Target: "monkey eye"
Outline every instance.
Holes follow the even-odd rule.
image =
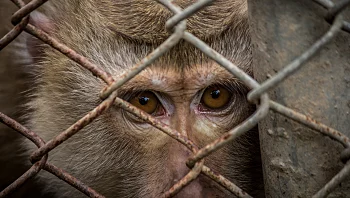
[[[229,103],[231,98],[231,94],[224,86],[218,85],[212,85],[214,86],[210,86],[205,89],[201,99],[201,104],[205,106],[204,107],[211,109],[220,109],[226,107],[228,103]]]
[[[133,105],[149,114],[156,116],[159,116],[164,114],[164,109],[161,104],[157,97],[153,92],[149,91],[145,91],[138,93],[138,94],[130,99],[129,102]]]

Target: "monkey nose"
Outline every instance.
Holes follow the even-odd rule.
[[[190,169],[186,166],[186,162],[187,158],[191,155],[191,153],[188,149],[176,142],[174,142],[174,144],[170,146],[171,151],[172,155],[170,156],[169,157],[169,169],[171,177],[170,180],[172,185],[176,184],[178,182],[185,176],[189,173],[191,169]],[[196,197],[202,197],[202,187],[198,179],[196,179],[182,189],[175,197],[180,197],[184,198],[189,197],[193,198]]]

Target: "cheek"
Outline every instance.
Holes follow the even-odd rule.
[[[201,118],[202,119],[196,119],[196,120],[193,125],[193,131],[197,132],[195,133],[201,133],[199,134],[204,135],[210,137],[215,137],[215,131],[218,130],[219,126],[215,123],[210,121],[209,119],[205,119]]]
[[[188,135],[190,136],[189,138],[199,144],[200,148],[201,147],[220,137],[225,131],[220,125],[204,116],[197,116],[197,117],[193,123],[191,131],[192,132]]]
[[[119,138],[123,138],[127,137],[132,139],[138,143],[140,147],[141,147],[145,150],[150,151],[156,150],[161,148],[165,145],[167,140],[171,138],[168,135],[156,128],[147,123],[141,122],[143,121],[139,119],[135,119],[136,117],[127,112],[122,113],[119,109],[114,112],[113,120],[115,129],[115,135],[119,137]],[[165,119],[160,121],[168,125],[168,121]]]

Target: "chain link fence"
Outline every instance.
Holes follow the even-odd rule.
[[[325,185],[316,193],[313,197],[325,197],[335,189],[350,173],[350,139],[342,133],[307,116],[285,106],[275,101],[270,100],[267,92],[274,89],[308,62],[319,50],[323,48],[341,31],[350,32],[350,23],[344,20],[343,11],[350,2],[349,0],[343,0],[336,3],[326,0],[315,0],[313,1],[327,9],[327,14],[325,18],[331,25],[326,33],[301,55],[263,82],[259,83],[231,62],[212,49],[205,43],[192,34],[186,31],[186,19],[214,0],[200,0],[184,9],[182,9],[168,0],[158,0],[158,2],[173,12],[174,16],[169,19],[166,24],[167,30],[172,31],[171,36],[150,54],[117,79],[113,79],[111,75],[59,41],[53,38],[43,31],[28,23],[30,18],[29,14],[48,0],[34,0],[26,4],[21,0],[11,0],[20,8],[12,17],[13,29],[0,40],[0,51],[24,31],[36,37],[62,53],[88,70],[107,84],[101,92],[100,96],[104,101],[67,129],[51,140],[46,142],[38,135],[4,114],[0,112],[0,122],[17,131],[35,144],[38,148],[31,156],[32,167],[0,193],[0,197],[4,197],[22,186],[25,182],[33,177],[42,169],[46,170],[79,190],[90,197],[103,197],[103,196],[66,172],[47,161],[48,153],[78,132],[113,105],[117,106],[131,113],[167,134],[192,151],[193,155],[188,159],[186,164],[192,170],[180,180],[162,196],[169,197],[174,195],[196,178],[202,173],[218,183],[238,197],[251,197],[239,187],[205,165],[205,157],[213,153],[257,125],[260,121],[267,117],[269,110],[282,115],[322,134],[329,137],[338,142],[345,148],[340,157],[344,163],[343,168]],[[179,132],[165,125],[156,119],[133,106],[127,102],[117,97],[116,90],[143,70],[175,45],[182,39],[193,45],[230,72],[248,86],[251,90],[248,95],[248,100],[258,106],[256,112],[247,119],[218,139],[202,148],[198,148],[193,142]],[[265,172],[265,178],[269,174]]]

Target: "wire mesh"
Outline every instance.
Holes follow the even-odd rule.
[[[350,23],[343,19],[342,11],[349,4],[350,0],[345,0],[334,3],[328,0],[313,0],[329,11],[325,19],[332,24],[329,30],[305,52],[272,77],[260,84],[234,64],[215,51],[194,35],[186,31],[186,19],[214,0],[200,0],[186,8],[182,9],[168,0],[159,0],[157,1],[175,14],[166,22],[166,29],[173,30],[170,37],[150,54],[116,80],[108,72],[101,70],[99,66],[92,63],[87,59],[41,30],[28,23],[30,13],[48,0],[33,0],[26,4],[21,0],[11,0],[20,8],[12,17],[13,29],[0,40],[0,51],[24,31],[36,37],[76,62],[106,83],[106,87],[101,92],[100,96],[104,101],[74,124],[51,140],[46,142],[38,135],[4,114],[0,112],[0,121],[4,124],[20,133],[34,143],[39,148],[31,156],[32,167],[20,177],[1,192],[0,197],[4,197],[19,188],[28,180],[36,175],[42,168],[68,183],[90,197],[103,197],[103,196],[63,170],[51,164],[47,160],[49,152],[78,132],[113,105],[118,106],[157,128],[173,138],[193,152],[192,156],[188,159],[187,164],[191,171],[166,192],[162,197],[170,197],[174,195],[196,178],[201,172],[218,183],[238,197],[252,197],[236,185],[219,174],[213,172],[204,162],[205,157],[211,154],[239,136],[245,133],[252,128],[267,115],[269,110],[274,111],[336,140],[344,146],[344,151],[340,156],[345,165],[341,171],[336,175],[321,189],[313,196],[316,198],[325,197],[337,187],[350,173],[350,139],[340,132],[314,120],[307,116],[297,112],[269,99],[267,92],[277,86],[297,71],[318,51],[334,38],[341,29],[350,33]],[[125,101],[117,97],[116,90],[139,73],[178,43],[182,38],[196,47],[213,60],[223,67],[248,86],[251,90],[248,94],[248,100],[258,105],[256,112],[243,122],[200,150],[196,144],[180,133]]]

